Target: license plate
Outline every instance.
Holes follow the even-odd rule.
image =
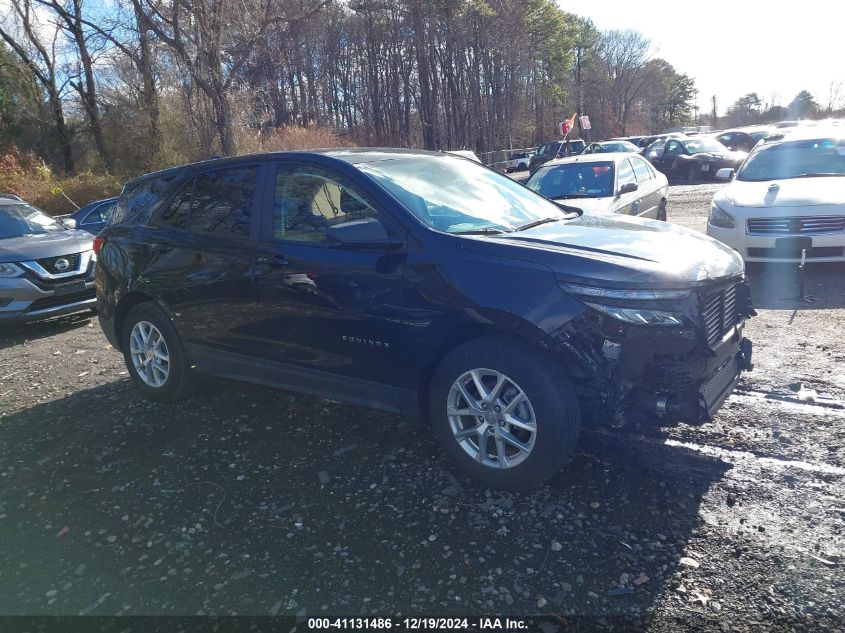
[[[708,172],[710,168],[710,165],[708,164],[703,164],[701,167],[701,171],[706,172]]]
[[[86,289],[86,285],[84,280],[77,281],[60,284],[54,286],[54,294],[57,296],[63,296],[72,294],[83,293]]]
[[[784,253],[800,256],[802,250],[806,249],[808,252],[812,247],[812,238],[808,237],[795,237],[791,238],[777,238],[775,241],[775,250]]]

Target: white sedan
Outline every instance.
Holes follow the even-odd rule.
[[[550,161],[542,165],[526,182],[526,186],[545,197],[577,207],[588,213],[615,213],[647,217],[666,221],[668,182],[666,177],[640,156],[629,153],[601,153],[575,156]]]
[[[758,145],[735,174],[729,169],[720,170],[716,177],[733,181],[716,193],[712,202],[707,227],[708,234],[737,250],[747,262],[800,262],[803,256],[807,261],[822,262],[845,261],[845,137],[840,130],[831,130],[829,134],[816,128],[800,134],[794,133],[768,140]]]

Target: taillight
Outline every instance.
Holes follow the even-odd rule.
[[[99,235],[94,238],[93,245],[93,250],[95,255],[99,254],[102,248],[105,243],[105,238]]]

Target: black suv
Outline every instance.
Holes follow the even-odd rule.
[[[451,155],[403,150],[338,150],[243,156],[180,167],[141,177],[126,185],[109,224],[96,239],[97,308],[104,333],[125,358],[130,375],[141,392],[163,401],[188,395],[201,373],[285,388],[397,412],[429,423],[451,457],[473,476],[491,485],[514,489],[538,485],[554,473],[573,450],[583,418],[615,424],[630,420],[707,421],[734,388],[741,370],[750,368],[750,344],[741,334],[752,309],[741,258],[733,250],[701,234],[656,221],[582,215],[577,209],[559,206],[493,170]]]

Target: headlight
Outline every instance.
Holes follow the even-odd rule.
[[[735,228],[735,221],[733,217],[722,209],[713,201],[711,204],[708,221],[713,226],[724,228]]]
[[[684,325],[689,323],[689,319],[684,314],[648,309],[626,308],[590,303],[586,303],[591,307],[612,317],[621,321],[637,325],[652,325],[675,326]]]
[[[23,275],[23,270],[15,264],[11,263],[0,263],[0,278],[4,278],[17,277]]]
[[[620,321],[636,325],[684,326],[692,324],[692,318],[683,312],[659,309],[664,305],[653,305],[652,302],[673,301],[677,304],[668,307],[680,307],[677,302],[681,303],[691,295],[691,290],[685,289],[623,289],[595,287],[577,284],[560,282],[562,289],[575,296],[592,308]]]
[[[683,299],[689,296],[692,291],[684,289],[650,289],[646,290],[630,289],[617,289],[589,286],[572,283],[561,283],[563,289],[573,294],[588,297],[613,299],[646,301],[655,300],[676,300]]]

